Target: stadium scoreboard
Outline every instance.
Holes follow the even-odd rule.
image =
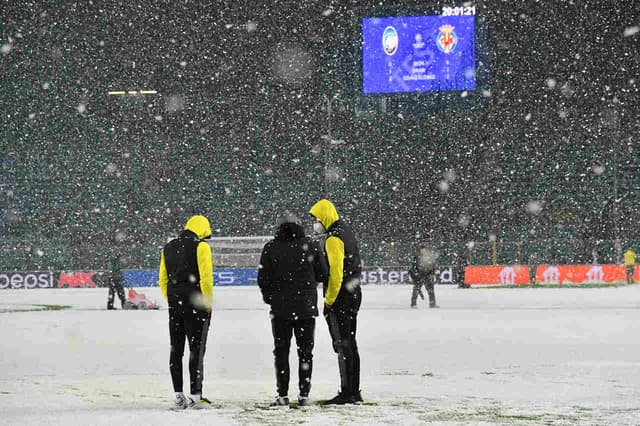
[[[376,17],[362,18],[361,44],[362,48],[362,91],[365,95],[374,94],[456,91],[471,91],[476,89],[477,83],[476,34],[476,6],[443,7],[439,15]]]

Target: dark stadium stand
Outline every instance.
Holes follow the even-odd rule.
[[[318,70],[303,83],[283,81],[270,74],[274,41],[265,36],[271,24],[259,25],[258,34],[223,32],[216,20],[203,12],[199,29],[212,38],[204,43],[225,49],[203,50],[202,33],[191,29],[192,20],[178,12],[167,22],[160,12],[157,27],[177,40],[126,37],[132,30],[118,25],[97,40],[91,12],[52,24],[62,11],[50,9],[50,19],[40,20],[17,8],[6,15],[4,34],[21,33],[11,53],[3,54],[0,105],[4,121],[0,131],[0,266],[4,269],[41,269],[106,268],[114,255],[130,268],[157,267],[159,248],[195,213],[208,215],[216,236],[272,235],[276,216],[287,208],[306,218],[307,209],[319,198],[329,198],[357,230],[366,264],[407,264],[418,242],[429,241],[440,248],[441,262],[510,263],[592,262],[595,250],[598,262],[620,261],[613,241],[618,238],[623,249],[640,246],[637,209],[640,202],[640,138],[637,56],[624,54],[638,38],[606,37],[609,28],[624,28],[624,22],[611,22],[586,32],[582,16],[547,15],[544,6],[529,5],[532,14],[543,14],[571,40],[571,33],[589,38],[584,45],[571,47],[582,62],[563,66],[567,43],[547,43],[538,31],[519,31],[511,13],[493,13],[505,4],[489,1],[481,9],[488,26],[503,31],[490,42],[491,80],[485,98],[472,104],[415,98],[389,99],[383,112],[376,99],[367,99],[371,111],[363,114],[357,109],[365,102],[346,88],[339,75],[356,76],[339,61],[353,52],[343,45],[352,39],[358,19],[377,3],[336,7],[330,23],[324,24],[321,13],[300,7],[287,13],[287,35],[310,49]],[[158,88],[160,95],[145,97],[107,97],[107,89],[143,87]],[[544,47],[546,59],[530,51],[533,43]],[[559,82],[555,91],[545,83],[550,76]],[[333,97],[331,115],[326,107],[327,94]],[[601,40],[617,40],[613,48]],[[301,24],[304,15],[313,25]],[[617,78],[607,78],[615,67]]]

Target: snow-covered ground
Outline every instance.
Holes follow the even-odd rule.
[[[275,387],[268,311],[255,287],[216,287],[213,318],[205,362],[205,395],[215,402],[213,410],[174,412],[166,410],[172,395],[168,366],[169,353],[166,304],[158,311],[105,311],[107,289],[8,290],[0,292],[0,424],[40,425],[101,424],[107,425],[252,424],[525,424],[640,424],[640,285],[613,288],[517,289],[462,289],[440,286],[435,289],[441,309],[429,309],[423,301],[418,310],[409,310],[410,286],[364,286],[358,333],[362,365],[362,394],[372,405],[265,410],[258,407],[271,401]],[[317,324],[312,400],[334,396],[338,382],[337,364],[323,319]],[[70,305],[70,310],[23,311],[35,304]],[[292,350],[292,398],[297,388],[296,357]],[[158,289],[140,289],[162,303]]]

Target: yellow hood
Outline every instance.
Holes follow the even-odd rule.
[[[327,230],[340,218],[335,207],[329,200],[323,199],[315,204],[309,211],[311,215],[320,220],[325,229]]]
[[[209,222],[207,218],[201,215],[197,215],[191,217],[187,222],[184,229],[195,233],[198,238],[201,239],[207,238],[211,236],[211,230]]]

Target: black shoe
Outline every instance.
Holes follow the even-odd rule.
[[[324,405],[337,405],[352,404],[356,401],[355,400],[353,395],[347,394],[341,392],[333,398],[326,401]]]
[[[363,402],[363,399],[361,395],[361,391],[359,389],[354,395],[354,400],[356,403],[361,402]]]
[[[311,402],[308,396],[305,396],[302,395],[298,396],[298,406],[307,406],[311,405]]]
[[[440,308],[439,305],[435,304],[433,304],[429,306],[431,307],[429,308]]]
[[[410,304],[411,309],[417,309],[417,305],[416,304],[412,304],[411,306]]]
[[[107,310],[117,310],[115,307],[111,306],[107,306]]]

